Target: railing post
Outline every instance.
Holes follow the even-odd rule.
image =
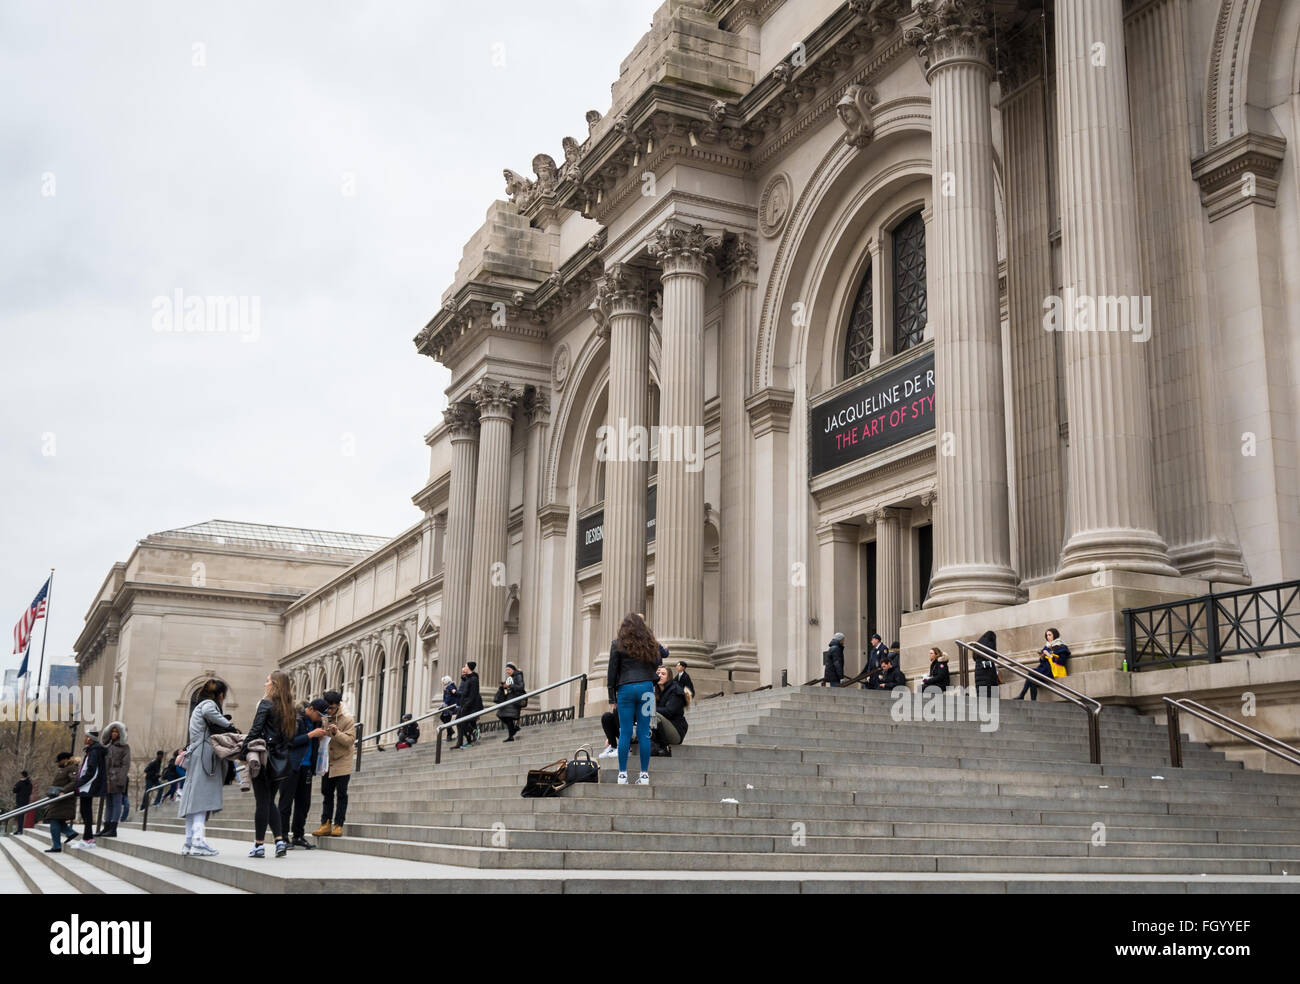
[[[1129,671],[1134,671],[1136,662],[1136,623],[1133,609],[1124,609],[1122,613],[1125,624],[1125,658]]]
[[[1181,731],[1179,721],[1179,713],[1177,705],[1171,702],[1166,704],[1171,763],[1172,767],[1182,768],[1183,764],[1181,748]]]
[[[1218,604],[1212,592],[1206,599],[1207,635],[1207,659],[1211,664],[1220,662],[1218,626]],[[1241,632],[1238,628],[1238,638],[1241,639]]]
[[[355,733],[357,734],[356,747],[356,755],[354,767],[354,771],[359,772],[361,769],[362,749],[363,745],[362,736],[364,733],[364,727],[361,721],[357,721],[354,726]]]
[[[584,673],[581,678],[579,699],[577,709],[577,716],[580,720],[585,717],[585,706],[587,694],[588,682],[588,676]]]
[[[141,829],[143,833],[147,831],[149,805],[149,796],[150,790],[146,789],[145,796],[142,806],[142,824]]]
[[[1101,765],[1100,730],[1099,714],[1089,711],[1090,762],[1093,764]]]
[[[959,656],[959,672],[961,683],[963,690],[968,689],[968,653],[966,647],[960,643],[958,644]]]
[[[442,743],[444,731],[444,726],[439,726],[435,728],[435,764],[440,764],[441,760]]]
[[[788,677],[788,668],[782,670],[781,677],[781,685],[783,689],[789,686]]]

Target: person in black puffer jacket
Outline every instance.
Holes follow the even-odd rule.
[[[267,763],[251,781],[255,799],[255,844],[248,856],[258,858],[264,858],[264,837],[268,823],[275,838],[275,857],[284,857],[287,851],[287,843],[281,823],[281,815],[275,801],[280,783],[289,776],[291,769],[289,748],[297,723],[289,677],[284,672],[277,670],[268,675],[265,694],[256,709],[252,726],[246,734],[243,746],[246,752],[249,742],[260,738],[266,742]]]
[[[889,652],[884,657],[879,675],[871,678],[874,682],[868,689],[891,691],[896,687],[906,687],[906,677],[895,664],[896,656],[893,652]]]
[[[950,684],[950,674],[948,664],[948,658],[941,649],[934,647],[929,650],[930,665],[929,672],[922,680],[922,690],[936,688],[941,691],[945,691]]]
[[[657,671],[656,694],[656,718],[652,728],[652,755],[671,757],[671,745],[680,745],[684,740],[688,727],[684,712],[690,700],[668,666],[660,666]]]
[[[994,661],[982,655],[978,648],[971,651],[975,662],[975,686],[977,693],[982,690],[991,698],[1001,684],[997,665]],[[979,638],[977,645],[997,653],[995,632],[988,630]]]
[[[844,634],[836,632],[823,654],[824,672],[824,681],[833,687],[839,686],[844,674]]]
[[[477,662],[469,661],[462,667],[460,684],[457,696],[457,719],[476,713],[484,708],[479,685],[479,677],[476,671]],[[452,749],[459,749],[467,747],[476,741],[479,733],[478,718],[457,725],[458,742]]]

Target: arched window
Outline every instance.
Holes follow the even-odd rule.
[[[868,264],[861,281],[851,311],[844,351],[844,378],[849,378],[867,370],[870,364],[874,340],[873,305],[874,299],[872,266]]]
[[[893,231],[893,323],[894,353],[900,353],[923,342],[927,315],[925,229],[924,221],[919,210],[903,220]]]
[[[384,652],[380,650],[376,668],[377,690],[376,719],[376,728],[383,728],[384,715],[385,671],[386,658]]]
[[[409,679],[410,656],[409,647],[404,644],[402,649],[401,670],[401,705],[399,716],[407,713],[407,698]]]

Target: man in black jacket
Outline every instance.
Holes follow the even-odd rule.
[[[31,802],[32,784],[28,772],[23,770],[18,781],[13,786],[12,791],[15,797],[15,808],[26,806]],[[19,813],[17,819],[17,834],[23,834],[27,813]]]
[[[887,648],[883,643],[882,638],[879,633],[874,633],[871,637],[871,647],[868,652],[864,669],[869,675],[868,681],[862,685],[865,689],[870,687],[870,677],[878,675],[883,659],[888,652]]]
[[[83,757],[77,776],[77,790],[81,817],[84,827],[83,838],[79,842],[81,850],[95,848],[94,831],[94,801],[104,795],[107,784],[106,747],[99,741],[99,731],[87,731],[84,738]]]
[[[690,691],[693,698],[695,694],[695,689],[692,681],[687,671],[687,663],[680,659],[676,664],[676,680],[684,691]]]
[[[329,705],[323,698],[316,698],[298,713],[295,736],[290,740],[289,753],[293,770],[287,779],[280,784],[278,809],[281,817],[281,828],[289,842],[288,848],[314,849],[305,834],[305,825],[310,805],[312,784],[315,774],[319,751],[319,739],[328,733],[319,725]]]
[[[843,643],[845,637],[843,633],[836,632],[833,636],[827,650],[823,652],[824,674],[824,680],[832,687],[839,686],[844,672],[844,650]]]
[[[899,686],[906,687],[906,677],[895,664],[895,658],[894,654],[887,652],[885,656],[878,676],[874,678],[876,682],[871,685],[870,689],[890,691]]]
[[[147,764],[144,770],[144,793],[139,809],[144,810],[148,802],[150,789],[159,785],[164,757],[164,751],[158,750],[154,759]],[[154,807],[160,803],[164,791],[160,789],[155,792]]]
[[[995,633],[991,630],[985,632],[979,639],[973,653],[975,668],[975,686],[977,694],[982,690],[990,700],[999,687],[999,673],[996,663],[981,653],[980,648],[997,653],[997,643]]]
[[[458,693],[457,718],[465,717],[483,709],[484,705],[480,694],[479,681],[475,662],[471,661],[463,665],[461,673],[461,682]],[[478,735],[477,719],[464,726],[458,728],[460,741],[454,748],[458,749],[467,747],[477,741]]]

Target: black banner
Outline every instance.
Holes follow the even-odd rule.
[[[577,569],[579,570],[600,562],[603,554],[603,509],[579,520],[577,526]],[[647,543],[655,539],[656,526],[657,486],[651,486],[647,493]]]
[[[934,428],[934,356],[932,352],[881,375],[810,410],[810,441],[811,477],[847,463],[880,451]]]

